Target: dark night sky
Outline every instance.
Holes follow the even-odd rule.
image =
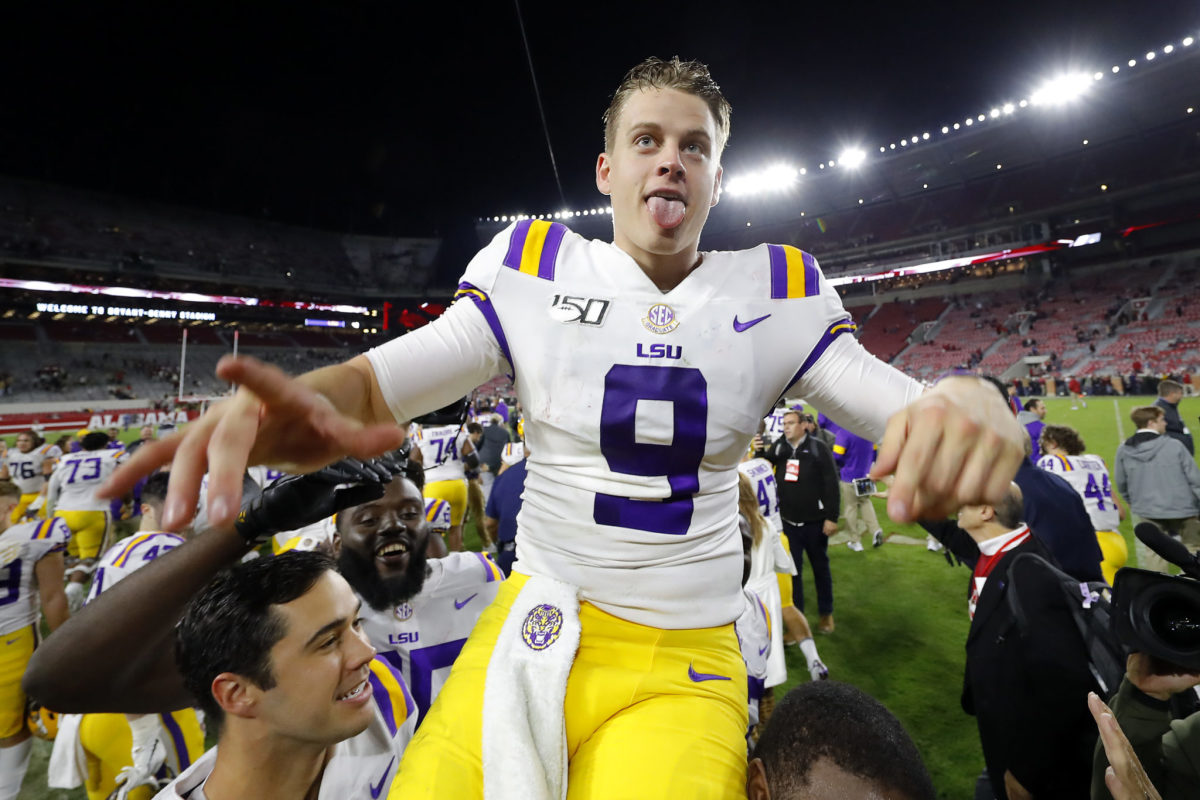
[[[0,67],[6,77],[0,100],[0,173],[341,230],[402,235],[446,235],[481,215],[554,210],[559,204],[512,0],[476,4],[361,2],[215,5],[195,2],[178,11],[142,4],[36,5],[0,12]],[[524,0],[522,8],[568,204],[580,208],[599,204],[591,177],[601,140],[600,116],[624,70],[648,54],[706,60],[734,106],[733,138],[724,158],[728,175],[779,158],[815,163],[858,141],[874,147],[1025,95],[1045,73],[1066,67],[1103,68],[1200,31],[1200,8],[1185,0],[834,3],[558,3]]]

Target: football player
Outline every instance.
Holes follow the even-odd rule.
[[[98,497],[96,491],[126,457],[124,451],[108,449],[109,436],[102,432],[90,432],[82,438],[80,451],[62,456],[50,480],[47,491],[47,506],[51,513],[63,519],[72,533],[68,549],[68,584],[65,590],[72,610],[78,610],[84,601],[85,583],[92,572],[101,550],[111,533],[112,517],[109,502]]]
[[[60,735],[55,739],[54,748],[68,751],[63,761],[70,762],[78,745],[85,754],[86,775],[82,775],[89,800],[105,800],[119,784],[126,787],[126,796],[135,800],[145,800],[153,795],[150,787],[143,785],[155,780],[164,764],[172,778],[187,769],[204,751],[204,732],[194,709],[187,709],[156,715],[86,714],[75,727],[60,723]],[[158,522],[168,483],[167,473],[157,473],[149,478],[142,490],[140,527],[138,532],[116,543],[98,562],[88,597],[89,603],[134,572],[183,543],[181,536],[158,530]],[[55,788],[74,788],[78,783],[56,783]],[[67,730],[76,730],[77,736],[64,735]]]
[[[1042,457],[1037,460],[1037,467],[1056,473],[1066,480],[1080,496],[1092,522],[1103,557],[1100,567],[1105,580],[1111,585],[1117,571],[1128,561],[1127,543],[1118,531],[1119,523],[1126,518],[1126,510],[1117,495],[1104,461],[1100,456],[1086,454],[1084,441],[1075,429],[1062,425],[1046,425],[1042,428],[1039,444]]]
[[[217,375],[240,385],[236,398],[214,408],[180,437],[142,447],[130,476],[112,481],[111,493],[175,453],[167,525],[183,525],[193,512],[199,481],[211,459],[209,510],[212,520],[231,520],[238,507],[241,471],[248,462],[309,470],[347,453],[365,457],[397,447],[405,435],[399,424],[455,399],[499,374],[513,374],[531,448],[514,572],[482,615],[408,753],[391,797],[479,797],[485,782],[483,693],[492,655],[505,628],[522,636],[520,620],[507,617],[526,585],[540,595],[558,582],[577,589],[580,636],[562,702],[571,788],[579,796],[618,796],[635,784],[643,796],[731,797],[745,790],[746,673],[732,624],[743,608],[736,503],[736,466],[763,416],[785,393],[801,396],[847,427],[882,444],[874,476],[896,472],[888,513],[900,521],[943,514],[965,502],[1001,497],[1022,459],[1021,430],[989,384],[970,376],[949,376],[930,390],[869,355],[849,334],[855,327],[812,256],[785,245],[766,245],[740,252],[700,252],[699,234],[720,193],[721,154],[729,133],[729,106],[703,64],[651,59],[633,68],[614,95],[595,174],[598,190],[612,198],[613,244],[586,240],[555,221],[524,219],[503,230],[467,266],[454,305],[436,321],[350,361],[289,380],[280,370],[247,358],[222,360]],[[549,611],[539,606],[531,622],[539,651],[554,657]],[[501,783],[528,777],[492,764],[485,773]],[[705,770],[662,768],[704,762]]]
[[[413,437],[420,449],[425,470],[425,496],[446,500],[451,506],[451,526],[448,532],[447,545],[452,552],[463,550],[462,535],[462,526],[467,507],[467,482],[465,468],[477,466],[478,460],[471,437],[460,422],[439,422],[423,424]]]
[[[70,534],[61,518],[13,524],[11,513],[19,504],[22,494],[16,483],[0,482],[0,800],[14,800],[19,792],[32,752],[31,734],[26,723],[26,698],[21,681],[38,639],[38,614],[39,606],[49,628],[55,631],[68,617],[68,604],[63,590],[64,554]]]
[[[412,692],[418,709],[418,725],[430,708],[483,609],[494,599],[504,575],[487,556],[474,552],[452,552],[442,558],[427,559],[431,527],[426,520],[420,486],[421,468],[414,464],[404,475],[392,480],[382,498],[338,513],[339,570],[366,604],[361,613],[366,634],[379,653],[401,672]]]
[[[24,517],[29,507],[44,491],[46,481],[62,451],[54,445],[43,443],[34,430],[26,430],[17,435],[15,449],[9,449],[4,463],[0,470],[0,480],[11,479],[21,490],[20,502],[11,510],[11,522],[18,522]],[[38,518],[46,518],[44,505],[37,513]]]

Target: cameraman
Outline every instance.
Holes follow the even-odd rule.
[[[1158,791],[1164,800],[1182,800],[1196,797],[1200,791],[1200,713],[1193,713],[1181,719],[1172,720],[1170,710],[1172,696],[1187,692],[1200,683],[1200,672],[1189,672],[1140,652],[1135,652],[1128,656],[1126,674],[1118,691],[1109,703],[1113,716],[1124,733],[1132,752],[1144,770],[1144,776]],[[1111,760],[1105,748],[1106,731],[1100,714],[1093,708],[1103,738],[1096,747],[1091,792],[1091,800],[1114,800],[1106,783],[1104,774]],[[1115,794],[1118,800],[1124,797],[1155,797],[1151,792],[1125,784],[1121,787],[1131,792]],[[1194,703],[1194,694],[1177,700]]]

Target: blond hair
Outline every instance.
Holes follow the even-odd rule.
[[[677,55],[668,61],[653,57],[648,58],[631,69],[625,76],[614,93],[609,106],[602,117],[605,127],[605,151],[611,153],[616,134],[620,114],[629,97],[639,91],[651,89],[673,89],[698,97],[706,102],[713,117],[716,127],[715,155],[719,155],[728,141],[730,133],[731,107],[705,65],[697,61],[681,61]]]
[[[749,479],[745,474],[739,472],[739,482],[738,507],[739,511],[748,521],[751,529],[754,545],[757,546],[761,543],[764,530],[766,526],[766,521],[762,516],[754,488]]]

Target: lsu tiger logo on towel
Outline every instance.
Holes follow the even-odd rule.
[[[554,643],[560,636],[563,622],[563,616],[560,610],[553,605],[541,604],[533,608],[527,615],[522,627],[522,639],[527,646],[536,651],[544,650]]]

